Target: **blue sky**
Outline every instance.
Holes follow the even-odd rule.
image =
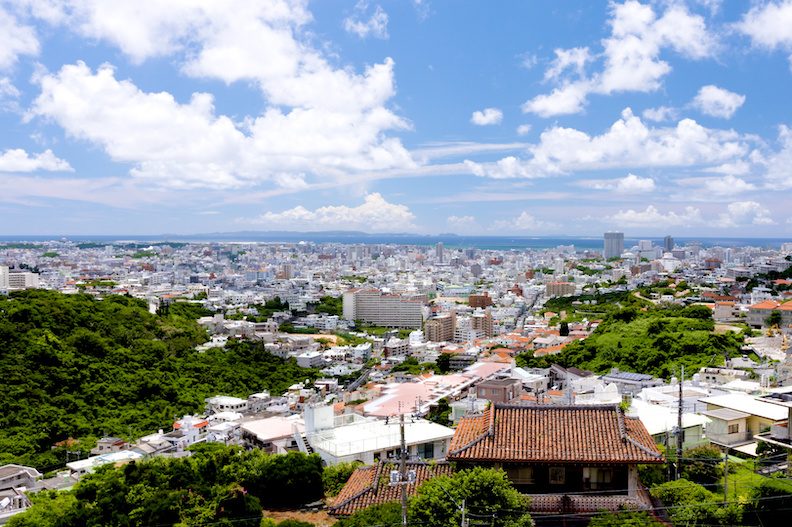
[[[540,235],[595,235],[614,228],[636,235],[792,237],[792,0],[769,2],[674,1],[560,2],[417,0],[346,1],[140,0],[0,0],[0,232],[4,234],[141,234],[260,230],[359,230],[381,232]]]

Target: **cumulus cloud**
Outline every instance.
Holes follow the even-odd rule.
[[[527,101],[522,107],[523,111],[537,114],[543,117],[577,113],[585,109],[589,94],[610,94],[629,91],[648,92],[657,90],[661,85],[661,81],[671,70],[671,66],[659,57],[666,50],[672,50],[690,59],[701,59],[712,55],[715,47],[715,39],[708,31],[703,17],[690,13],[682,3],[671,3],[659,17],[651,5],[646,5],[634,0],[630,0],[622,4],[611,4],[610,36],[602,40],[602,69],[590,76],[585,74],[585,65],[592,60],[588,48],[573,48],[565,50],[555,50],[556,57],[546,72],[545,79],[559,81],[561,85],[553,89],[550,94],[541,94]],[[573,75],[561,75],[569,71]]]
[[[737,30],[750,37],[754,45],[768,49],[782,48],[788,50],[792,49],[792,0],[783,0],[758,4],[751,8],[736,25]]]
[[[276,179],[276,175],[285,172],[326,176],[338,176],[368,170],[413,166],[412,160],[399,141],[382,135],[383,130],[405,127],[405,122],[379,105],[351,110],[315,107],[297,107],[288,112],[271,106],[262,115],[247,120],[245,130],[238,127],[229,117],[215,114],[212,95],[196,92],[188,103],[180,103],[168,92],[151,93],[143,91],[129,81],[116,79],[114,69],[106,64],[94,72],[83,63],[65,66],[57,73],[40,77],[41,93],[33,103],[29,117],[40,116],[55,121],[70,135],[99,145],[116,161],[134,163],[132,175],[161,185],[178,188],[242,186],[246,184]],[[379,83],[378,77],[391,78],[390,62],[368,71],[361,83]]]
[[[355,34],[362,39],[371,36],[381,39],[386,39],[389,37],[387,28],[389,19],[387,13],[383,10],[381,6],[377,5],[369,18],[365,20],[369,7],[368,2],[361,0],[356,4],[353,14],[344,19],[344,28],[347,32]]]
[[[458,216],[452,215],[447,218],[447,223],[449,227],[458,231],[467,232],[471,230],[477,229],[479,226],[477,221],[475,217],[470,215]]]
[[[722,227],[734,227],[748,225],[772,225],[776,223],[771,217],[768,209],[754,201],[742,201],[729,204],[726,212],[720,214],[716,225]]]
[[[681,119],[675,127],[649,127],[628,108],[622,112],[622,117],[602,134],[593,136],[573,128],[553,127],[546,130],[541,134],[539,142],[527,148],[531,157],[523,161],[511,156],[494,163],[482,164],[466,161],[467,166],[474,175],[497,178],[518,177],[532,178],[578,171],[625,168],[656,167],[685,167],[705,165],[718,165],[741,158],[749,152],[749,146],[736,132],[705,128],[692,119]]]
[[[530,124],[522,124],[517,127],[516,131],[518,135],[522,136],[526,135],[530,132],[532,128]]]
[[[731,196],[755,190],[756,188],[753,184],[749,183],[744,180],[733,175],[727,175],[721,178],[709,178],[704,181],[703,189],[705,193],[720,196]]]
[[[370,65],[359,73],[348,67],[335,67],[313,43],[302,27],[312,19],[304,0],[272,0],[265,2],[230,1],[163,2],[147,0],[132,3],[103,1],[83,2],[62,0],[46,15],[49,23],[65,25],[81,35],[113,44],[137,63],[157,56],[173,56],[186,75],[229,82],[250,82],[260,88],[265,104],[261,115],[230,118],[215,111],[211,94],[197,93],[186,103],[165,92],[145,92],[127,80],[117,79],[111,65],[102,65],[95,73],[82,62],[63,66],[59,72],[38,75],[41,91],[27,117],[41,116],[60,125],[69,134],[102,147],[112,159],[133,164],[132,176],[175,188],[243,186],[264,181],[284,182],[292,188],[312,178],[331,179],[363,177],[365,172],[416,167],[415,163],[397,138],[387,136],[388,131],[410,127],[387,106],[395,91],[392,59]]]
[[[591,180],[582,182],[583,186],[600,190],[609,190],[619,194],[633,194],[648,193],[654,191],[656,187],[654,179],[648,177],[644,178],[633,174],[629,174],[623,178],[609,180]]]
[[[792,129],[784,125],[779,127],[779,135],[778,139],[779,147],[776,151],[772,152],[760,160],[765,166],[765,176],[767,185],[773,189],[785,190],[792,189]]]
[[[41,170],[46,171],[66,171],[71,172],[73,169],[68,162],[55,156],[53,152],[48,149],[38,154],[31,155],[23,149],[8,149],[0,155],[0,172],[32,172]]]
[[[248,223],[276,228],[285,228],[291,230],[325,230],[329,229],[360,230],[372,232],[391,232],[407,229],[414,229],[415,216],[406,205],[388,203],[379,193],[372,193],[365,196],[363,203],[355,207],[343,206],[325,206],[312,210],[299,206],[280,212],[267,212],[256,218],[240,221],[244,223]]]
[[[738,109],[744,104],[746,97],[744,96],[713,85],[706,85],[701,88],[692,102],[693,106],[703,113],[710,116],[730,119]]]
[[[2,45],[0,45],[0,70],[7,69],[13,66],[17,62],[19,55],[37,55],[40,50],[39,42],[33,27],[21,24],[17,19],[2,6],[0,6],[0,34],[2,37]]]
[[[481,126],[492,125],[499,124],[502,120],[503,116],[502,111],[497,108],[485,108],[484,110],[472,112],[471,123]]]
[[[650,205],[644,210],[635,210],[631,209],[624,211],[620,211],[607,219],[612,223],[620,226],[639,227],[660,227],[687,226],[699,224],[703,222],[701,211],[697,208],[689,206],[680,212],[670,211],[663,213],[657,209],[654,205]]]
[[[642,113],[644,119],[656,122],[664,122],[674,120],[677,118],[678,114],[677,110],[673,108],[665,106],[658,107],[645,109]]]
[[[493,230],[501,232],[517,231],[528,232],[545,232],[549,230],[557,229],[558,225],[551,222],[541,221],[527,211],[522,211],[518,216],[510,220],[504,220],[496,221],[493,225]]]

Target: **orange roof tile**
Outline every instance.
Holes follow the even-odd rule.
[[[389,471],[398,469],[398,464],[387,462],[381,462],[377,465],[361,467],[355,470],[341,491],[329,507],[329,512],[334,515],[341,516],[350,515],[357,511],[373,505],[399,501],[400,497],[400,490],[398,486],[388,485]],[[408,496],[414,495],[416,488],[429,479],[439,476],[451,475],[453,470],[450,464],[442,462],[428,465],[423,463],[409,462],[407,466],[408,470],[415,470],[416,478],[414,483],[406,485]]]
[[[566,406],[523,406],[503,404],[496,404],[479,416],[462,418],[456,430],[447,455],[448,461],[507,461],[527,463],[661,463],[663,459],[653,440],[640,420],[625,417],[620,408],[614,405]]]

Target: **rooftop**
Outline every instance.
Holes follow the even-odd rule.
[[[662,461],[662,454],[658,451],[652,438],[640,420],[626,417],[617,405],[558,406],[521,406],[495,404],[480,416],[466,417],[461,420],[453,438],[447,458],[453,460],[577,463],[581,462],[604,463],[657,463]]]

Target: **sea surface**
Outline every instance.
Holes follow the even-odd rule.
[[[74,235],[70,236],[50,235],[0,235],[0,243],[39,243],[49,241],[69,240],[75,242],[90,242],[111,244],[117,242],[130,243],[163,242],[167,241],[203,243],[212,242],[309,243],[371,244],[420,245],[435,245],[441,241],[446,248],[475,248],[487,250],[510,250],[545,249],[571,245],[577,250],[601,250],[603,246],[603,237],[556,236],[552,237],[532,236],[472,236],[397,234],[372,234],[353,232],[236,232],[187,235]],[[792,238],[674,237],[676,245],[680,247],[697,241],[703,247],[754,247],[777,249],[784,243],[792,242]],[[640,239],[647,239],[662,247],[663,239],[655,237],[625,237],[625,249],[637,245]]]

